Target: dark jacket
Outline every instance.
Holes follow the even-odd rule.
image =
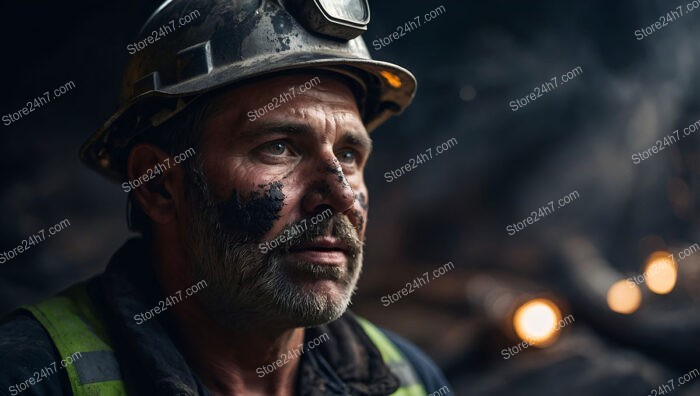
[[[143,240],[132,238],[113,257],[104,273],[90,280],[86,288],[109,330],[127,389],[136,395],[208,395],[206,390],[174,344],[166,330],[169,319],[167,311],[138,326],[133,316],[152,308],[162,299],[155,276],[151,269],[147,246]],[[352,313],[348,312],[339,319],[329,324],[307,329],[304,344],[327,332],[329,339],[317,347],[302,354],[296,384],[296,395],[390,395],[399,385],[399,381],[388,369],[376,348],[365,334]],[[26,311],[18,310],[0,322],[0,355],[3,359],[0,370],[0,395],[71,395],[70,386],[65,370],[58,370],[55,374],[47,376],[37,375],[42,369],[62,359],[42,326]],[[429,393],[448,385],[443,375],[433,362],[414,346],[390,332],[385,332],[413,366],[420,380]],[[38,382],[21,393],[10,392],[10,388],[33,377]]]

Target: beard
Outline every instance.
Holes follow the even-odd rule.
[[[336,213],[315,225],[311,225],[269,252],[265,252],[258,246],[263,232],[250,232],[250,227],[237,227],[230,213],[243,213],[249,224],[256,214],[246,213],[241,204],[241,200],[235,190],[229,200],[218,202],[211,195],[200,165],[188,170],[190,185],[187,194],[190,210],[188,216],[192,228],[184,233],[184,242],[193,281],[206,280],[208,286],[197,294],[197,299],[210,317],[220,325],[228,328],[247,329],[264,324],[291,327],[308,327],[324,324],[338,319],[348,308],[362,268],[363,243],[348,217],[341,213]],[[329,235],[339,240],[348,247],[345,266],[317,264],[293,258],[289,251],[295,246],[321,236]],[[302,221],[287,224],[277,237],[290,234],[284,230],[299,230]],[[281,184],[275,183],[277,188],[274,199],[280,202]],[[257,196],[258,207],[261,199],[258,193],[252,193],[251,198]],[[268,229],[273,224],[267,215]]]

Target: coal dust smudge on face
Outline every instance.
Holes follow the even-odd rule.
[[[357,201],[362,209],[362,211],[355,209],[351,209],[352,213],[357,218],[356,231],[361,232],[364,226],[366,212],[368,208],[367,200],[364,192],[356,193],[353,192],[354,199]],[[353,190],[349,183],[342,170],[342,168],[338,160],[334,158],[333,161],[333,166],[328,165],[323,169],[327,172],[336,175],[339,183],[345,188],[351,191]]]
[[[285,195],[282,191],[283,185],[280,181],[267,183],[269,185],[259,185],[259,190],[252,191],[246,199],[242,199],[241,194],[235,189],[232,191],[231,198],[219,204],[222,217],[222,223],[226,228],[239,231],[256,240],[262,238],[268,231],[272,229],[274,222],[280,218],[280,212],[284,206]]]
[[[355,193],[355,198],[358,202],[359,203],[361,208],[366,211],[368,210],[368,204],[367,199],[364,193],[362,192],[358,193]]]
[[[342,170],[342,167],[339,161],[335,158],[332,158],[333,166],[327,165],[325,166],[324,170],[329,173],[336,175],[339,183],[343,184],[343,187],[351,189],[351,187],[344,174]]]

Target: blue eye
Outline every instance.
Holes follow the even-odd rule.
[[[288,149],[287,145],[283,142],[279,141],[274,141],[264,145],[263,150],[270,154],[275,155],[282,155],[286,153]]]
[[[344,163],[350,163],[357,162],[357,157],[356,153],[352,150],[344,150],[339,153],[338,158],[339,162]]]

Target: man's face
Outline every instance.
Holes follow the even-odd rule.
[[[195,279],[206,279],[209,285],[201,296],[205,307],[213,317],[228,326],[246,326],[251,322],[270,321],[295,326],[312,326],[337,319],[347,308],[362,267],[362,249],[367,211],[367,191],[363,176],[364,167],[371,150],[371,141],[361,119],[353,93],[341,80],[326,75],[297,74],[270,78],[233,89],[214,99],[203,127],[200,146],[201,164],[194,173],[187,194],[190,205],[186,210],[189,226],[181,230]]]

